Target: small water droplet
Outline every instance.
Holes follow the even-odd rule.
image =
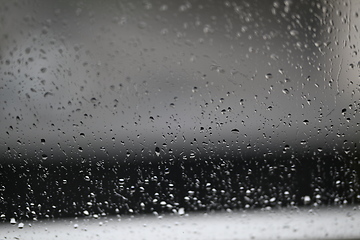
[[[289,92],[289,90],[288,89],[284,89],[281,91],[285,94],[288,94]]]
[[[267,73],[265,76],[266,79],[270,79],[274,76],[270,73]]]
[[[10,221],[11,224],[16,224],[16,219],[15,218],[11,218]]]
[[[53,96],[53,93],[49,92],[45,92],[44,97]]]
[[[283,150],[286,151],[290,149],[290,146],[289,145],[285,145]]]
[[[292,36],[296,36],[300,33],[296,30],[290,30],[290,35]]]
[[[179,216],[180,215],[184,215],[185,213],[185,209],[183,208],[179,208],[178,211]]]
[[[345,115],[347,110],[348,109],[344,108],[342,110],[342,115]]]
[[[237,129],[235,128],[230,131],[233,133],[238,134],[240,131]]]
[[[155,152],[156,156],[160,156],[160,148],[159,147],[155,147]]]
[[[304,196],[304,204],[306,204],[306,205],[310,203],[311,202],[311,198],[308,196]]]

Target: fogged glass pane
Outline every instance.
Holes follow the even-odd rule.
[[[182,215],[193,212],[232,211],[248,209],[271,210],[282,208],[354,205],[359,203],[359,110],[360,105],[359,16],[359,1],[131,1],[66,1],[4,1],[0,6],[0,102],[1,106],[0,131],[0,217],[3,222],[62,217],[99,217],[145,213]]]

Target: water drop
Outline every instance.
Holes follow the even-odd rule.
[[[284,89],[281,91],[285,94],[288,94],[289,92],[289,90],[288,89]]]
[[[274,76],[270,73],[267,73],[265,76],[266,79],[270,79]]]
[[[185,209],[183,208],[179,208],[178,211],[179,216],[180,215],[184,215],[185,213]]]
[[[291,30],[290,33],[291,36],[296,36],[300,33],[296,30]]]
[[[347,110],[345,109],[347,108],[343,108],[341,112],[342,112],[342,115],[345,115]]]
[[[304,204],[306,204],[306,205],[310,203],[311,202],[311,198],[308,196],[304,196]]]
[[[290,149],[290,146],[289,145],[285,145],[283,150],[284,152]]]
[[[230,131],[233,133],[238,134],[240,131],[237,129],[235,128]]]
[[[155,147],[155,152],[156,156],[160,156],[160,148],[159,147]]]

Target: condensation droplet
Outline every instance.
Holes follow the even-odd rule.
[[[304,196],[304,204],[306,204],[306,205],[310,203],[311,202],[311,198],[308,196]]]
[[[160,156],[160,148],[159,147],[155,147],[155,152],[156,156]]]
[[[11,224],[16,224],[16,219],[15,218],[11,218],[10,221]]]
[[[270,79],[274,76],[270,73],[267,73],[265,76],[266,79]]]
[[[300,33],[296,30],[290,30],[290,35],[292,36],[296,36]]]
[[[231,132],[237,134],[240,132],[239,130],[235,128],[236,129],[232,129]]]

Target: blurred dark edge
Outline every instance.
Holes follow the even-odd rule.
[[[2,187],[0,193],[1,205],[2,221],[7,221],[11,218],[22,219],[32,219],[68,217],[89,215],[160,213],[173,212],[183,208],[185,212],[251,208],[278,207],[312,205],[334,205],[359,203],[359,166],[354,156],[332,156],[325,153],[304,153],[295,158],[274,155],[270,157],[250,156],[243,158],[224,154],[212,159],[205,155],[191,159],[149,159],[142,161],[114,161],[113,159],[99,160],[55,162],[57,165],[47,161],[27,160],[13,164],[0,164],[0,176]],[[311,201],[304,201],[305,196],[310,197]]]

